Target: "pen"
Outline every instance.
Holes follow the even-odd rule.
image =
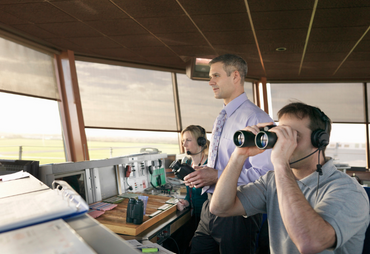
[[[145,253],[158,252],[158,248],[151,247],[145,248],[146,247],[142,248],[138,248],[139,251],[140,249],[142,253]]]

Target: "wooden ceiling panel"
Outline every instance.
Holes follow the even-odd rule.
[[[347,69],[352,69],[357,67],[358,64],[357,61],[353,61],[349,60],[345,62],[344,62],[342,66],[343,70],[349,68]],[[367,68],[370,72],[370,60],[364,60],[366,59],[360,61],[363,63],[363,66],[367,66],[366,70]]]
[[[207,39],[211,44],[216,45],[237,45],[243,43],[247,44],[251,44],[255,43],[255,42],[252,31],[248,31],[244,30],[246,31],[225,31],[221,33],[213,32],[215,31],[209,32],[204,32],[204,34]]]
[[[105,20],[116,19],[129,18],[127,15],[114,5],[108,0],[81,0],[77,1],[58,1],[52,2],[53,5],[64,11],[79,20],[85,21],[92,20]]]
[[[92,52],[86,48],[87,47],[77,45],[68,40],[64,38],[60,38],[49,38],[45,39],[46,41],[55,45],[61,49],[62,50],[70,50],[75,52],[87,54],[91,54]]]
[[[361,26],[359,27],[340,27],[320,28],[316,28],[312,29],[310,36],[310,42],[317,42],[338,41],[356,41],[361,38],[361,37],[365,31],[366,31],[367,27]]]
[[[273,69],[266,71],[267,73],[268,81],[271,82],[271,80],[286,80],[284,77],[284,76],[289,75],[289,77],[293,80],[297,80],[301,77],[298,74],[298,70],[296,69],[287,69],[283,70],[279,69]]]
[[[170,57],[172,56],[166,57],[160,57],[156,56],[158,57],[146,57],[146,61],[147,60],[152,63],[156,63],[162,65],[162,66],[166,66],[180,68],[185,68],[186,64],[184,61],[183,61],[178,57]]]
[[[213,57],[217,54],[232,53],[240,55],[247,61],[250,70],[248,76],[258,79],[265,76],[268,81],[292,80],[296,81],[315,80],[365,79],[369,79],[370,31],[358,42],[370,25],[370,0],[331,0],[319,1],[309,38],[306,51],[304,49],[315,0],[302,1],[290,0],[273,1],[269,0],[158,0],[154,1],[141,0],[3,0],[0,3],[0,28],[6,35],[10,33],[54,49],[70,49],[81,55],[119,61],[145,64],[153,66],[178,68],[185,71],[185,61],[193,57]],[[244,1],[249,5],[258,42],[257,47]],[[285,52],[276,52],[277,47],[287,47]],[[302,59],[301,75],[298,71]],[[340,66],[335,76],[332,74]],[[262,64],[267,69],[265,74]]]
[[[30,3],[45,2],[45,0],[17,0],[17,2],[16,0],[17,4],[26,3]],[[3,5],[14,4],[15,1],[13,0],[1,0],[0,5]]]
[[[70,38],[69,40],[77,45],[85,47],[89,49],[102,48],[116,48],[121,47],[123,46],[106,37],[100,36],[102,37],[88,37]]]
[[[369,26],[369,19],[370,7],[360,7],[362,8],[328,9],[317,9],[315,16],[315,19],[313,25],[314,28],[319,27],[346,27],[365,26]]]
[[[319,62],[326,61],[324,62],[333,61],[341,61],[345,58],[347,54],[346,52],[342,53],[330,52],[320,52],[318,53],[306,53],[305,57],[305,61],[312,62]]]
[[[297,54],[302,54],[304,49],[304,41],[292,41],[294,42],[286,43],[272,43],[274,42],[268,43],[264,43],[259,45],[262,55],[262,56],[272,54],[280,54],[278,53],[285,54],[283,53],[290,54],[294,54],[299,53]],[[281,47],[285,47],[286,49],[286,51],[277,52],[276,49]]]
[[[320,53],[318,52],[327,53],[346,53],[350,52],[350,51],[356,43],[356,41],[328,41],[326,42],[311,42],[308,44],[307,51],[309,53]]]
[[[246,13],[246,8],[243,0],[222,1],[208,0],[201,0],[203,1],[195,0],[179,0],[179,1],[184,8],[191,16],[196,15],[214,14],[237,13],[241,12],[242,13]]]
[[[193,32],[191,33],[174,33],[160,34],[156,34],[156,36],[160,39],[167,45],[186,45],[191,46],[189,45],[207,46],[208,44],[207,42],[201,34],[197,32]]]
[[[93,52],[103,57],[110,57],[113,59],[118,59],[122,58],[127,60],[125,61],[134,61],[132,62],[138,61],[142,62],[146,60],[141,56],[135,53],[131,50],[124,48],[108,48],[106,49],[96,49],[90,50]]]
[[[144,47],[130,48],[130,50],[138,55],[140,55],[144,57],[172,57],[177,55],[174,55],[176,54],[166,47],[162,46],[163,47]]]
[[[312,10],[294,10],[296,11],[291,11],[269,12],[252,12],[252,17],[254,25],[256,31],[261,30],[289,29],[304,28],[308,28],[311,16]]]
[[[355,0],[357,1],[349,0],[327,0],[323,1],[319,1],[318,8],[334,9],[345,8],[365,7],[370,7],[370,1],[366,0]]]
[[[259,42],[263,43],[267,43],[276,45],[276,47],[286,47],[285,44],[287,43],[291,44],[293,42],[299,42],[304,43],[307,33],[307,28],[299,28],[295,29],[287,29],[265,30],[260,30],[256,31],[256,34]]]
[[[267,0],[247,0],[248,3],[251,11],[254,12],[268,12],[277,11],[298,10],[312,10],[312,9],[314,5],[314,0],[308,1],[285,0],[274,1],[268,0]]]
[[[264,63],[273,62],[278,62],[282,61],[287,62],[300,62],[302,55],[301,53],[291,53],[284,51],[286,52],[279,52],[275,51],[268,54],[263,54],[263,57]]]
[[[15,16],[11,14],[5,12],[1,10],[2,8],[2,6],[0,6],[0,23],[9,24],[7,25],[22,24],[27,24],[27,21],[26,21]]]
[[[354,52],[370,52],[370,40],[362,40],[357,46],[354,50]]]
[[[251,30],[251,28],[247,13],[237,13],[235,14],[230,14],[204,15],[200,15],[192,16],[192,18],[196,24],[202,32],[208,32],[212,31],[213,32],[236,31]]]
[[[256,57],[258,58],[258,52],[255,44],[240,44],[238,45],[214,45],[215,48],[218,53],[219,51],[219,54],[224,54],[228,52],[228,53],[235,54],[244,54]]]
[[[32,23],[47,23],[62,22],[66,22],[75,21],[75,19],[69,15],[55,7],[49,3],[44,2],[42,3],[32,3],[14,4],[4,5],[0,8],[4,11],[14,16],[28,21]]]
[[[45,30],[36,25],[32,24],[16,24],[18,25],[13,25],[13,27],[30,35],[35,37],[44,39],[47,38],[52,38],[59,37],[51,32]]]
[[[197,30],[196,28],[186,15],[182,15],[182,16],[173,17],[145,18],[140,18],[136,19],[137,21],[151,32],[155,34],[175,33],[179,33],[196,32]]]
[[[98,36],[102,36],[99,32],[85,24],[80,22],[69,22],[65,23],[57,23],[43,24],[39,24],[38,26],[45,30],[60,36],[63,37],[69,38],[70,37],[81,37]]]
[[[115,36],[111,36],[112,39],[121,44],[129,48],[134,47],[150,47],[163,46],[163,43],[153,36],[149,34],[137,34],[139,35],[135,35]]]
[[[291,61],[283,62],[285,61],[281,61],[277,62],[265,62],[266,73],[267,71],[268,73],[272,70],[277,69],[279,70],[294,69],[298,72],[300,63],[299,61]]]
[[[136,19],[139,18],[151,18],[156,17],[154,18],[165,17],[174,17],[185,14],[181,8],[176,1],[160,0],[151,1],[145,0],[134,0],[136,1],[128,0],[113,0],[118,6],[124,10],[131,16]]]
[[[333,77],[346,80],[352,80],[369,81],[370,79],[370,68],[368,67],[364,67],[358,68],[360,67],[356,67],[354,68],[340,68],[336,74]]]
[[[352,52],[350,56],[348,57],[347,61],[370,61],[370,51],[366,52]]]
[[[200,57],[205,57],[209,55],[217,55],[216,53],[211,47],[207,46],[171,46],[171,47],[177,54],[181,56]]]
[[[124,35],[137,34],[147,34],[148,32],[141,26],[134,21],[130,19],[118,19],[114,20],[106,20],[92,21],[88,21],[85,23],[99,31],[105,35],[112,36]]]

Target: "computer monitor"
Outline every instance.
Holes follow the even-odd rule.
[[[22,170],[31,174],[35,177],[39,179],[39,161],[23,160],[0,160],[0,175],[8,174],[17,172]]]
[[[186,69],[186,75],[190,78],[194,80],[209,80],[209,72],[210,68],[209,63],[212,59],[202,58],[192,58],[188,63]]]

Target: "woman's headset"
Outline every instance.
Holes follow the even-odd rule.
[[[198,129],[199,128],[201,132],[201,135],[203,136],[198,137],[197,142],[198,145],[202,147],[203,147],[207,144],[207,140],[205,136],[206,136],[206,132],[204,128],[198,125],[196,125]]]

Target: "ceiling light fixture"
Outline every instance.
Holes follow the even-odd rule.
[[[280,47],[276,48],[276,51],[284,51],[288,50],[284,47]]]

